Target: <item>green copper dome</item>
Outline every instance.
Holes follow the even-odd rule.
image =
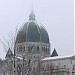
[[[35,14],[33,12],[33,10],[29,16],[29,21],[24,24],[22,28],[21,27],[17,35],[16,41],[17,43],[28,42],[40,42],[49,43],[49,38],[48,34],[46,30],[43,26],[38,23],[37,22],[35,19]]]

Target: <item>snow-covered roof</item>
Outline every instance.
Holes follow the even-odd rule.
[[[17,59],[23,60],[23,58],[21,57],[17,57]]]
[[[75,56],[75,55],[68,55],[66,56],[59,56],[51,57],[47,57],[43,59],[42,60],[42,61],[49,60],[54,60],[65,59],[74,58]]]
[[[22,60],[26,60],[28,59],[24,59],[21,57],[15,57],[18,59]]]

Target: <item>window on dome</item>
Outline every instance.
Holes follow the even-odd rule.
[[[47,51],[45,47],[42,47],[42,51],[44,52],[48,52]]]
[[[44,48],[44,53],[45,51],[45,46]]]
[[[31,48],[32,47],[28,46],[28,52],[30,52]]]
[[[34,46],[31,46],[31,51],[33,47]]]
[[[43,52],[43,48],[42,46],[42,50]]]
[[[17,47],[17,51],[18,53],[18,49]]]
[[[25,52],[25,48],[24,46],[24,50]]]
[[[47,49],[47,53],[49,53],[48,47]]]
[[[37,46],[37,50],[39,51],[39,46]]]
[[[45,48],[45,49],[47,53],[47,48]]]

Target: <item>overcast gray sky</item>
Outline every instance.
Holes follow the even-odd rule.
[[[21,27],[21,25],[22,25],[28,20],[30,12],[31,12],[32,7],[33,5],[33,9],[36,16],[36,20],[39,22],[46,28],[49,35],[51,46],[51,50],[52,52],[54,47],[57,51],[59,55],[66,55],[73,54],[74,52],[74,3],[73,1],[75,0],[0,0],[0,38],[1,36],[2,35],[8,39],[7,37],[10,32],[15,30],[16,26]],[[2,46],[0,42],[0,58],[4,58],[5,56],[5,51]]]

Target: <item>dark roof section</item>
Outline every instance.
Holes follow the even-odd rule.
[[[38,42],[49,43],[49,37],[47,32],[45,28],[46,27],[44,27],[35,20],[35,15],[33,11],[30,12],[32,13],[30,13],[28,22],[25,23],[22,28],[19,29],[16,39],[16,43],[29,42]]]
[[[5,57],[5,58],[9,58],[13,56],[13,54],[10,48],[9,48]]]
[[[51,56],[51,57],[58,56],[58,54],[56,50],[55,51],[55,47],[54,50]]]

